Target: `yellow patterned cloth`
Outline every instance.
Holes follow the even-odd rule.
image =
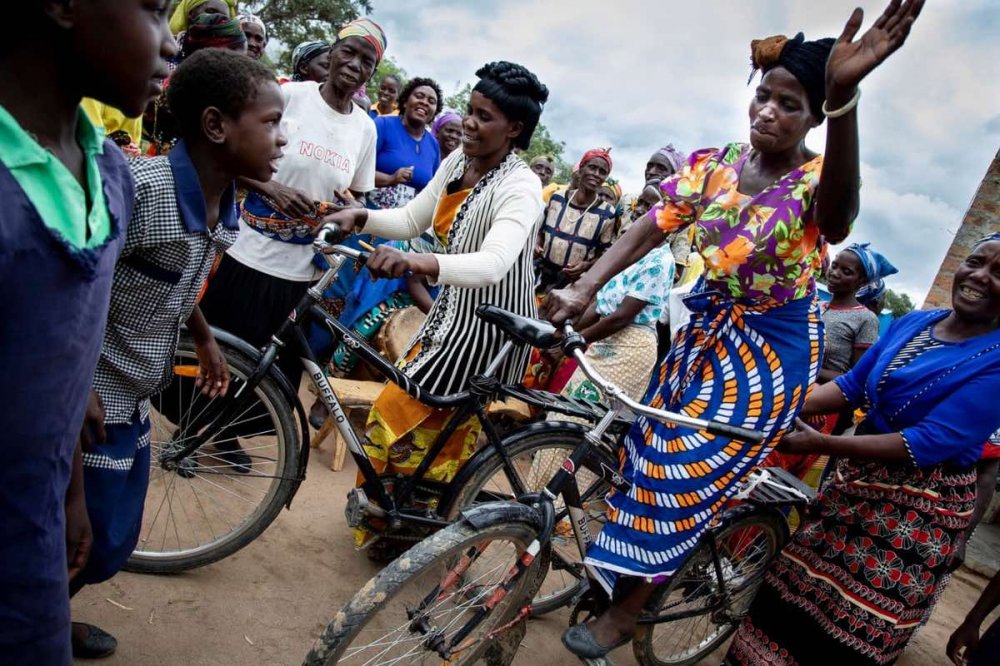
[[[364,447],[376,472],[382,475],[397,475],[410,476],[423,461],[439,435],[454,414],[454,410],[433,409],[411,397],[396,385],[389,383],[376,400],[368,417]],[[452,480],[458,471],[473,454],[481,428],[478,417],[472,415],[459,425],[436,457],[424,476],[425,479],[446,483]],[[373,536],[369,530],[359,527],[354,529],[355,545],[361,547]],[[363,480],[359,475],[358,482],[359,487]]]

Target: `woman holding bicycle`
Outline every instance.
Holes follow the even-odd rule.
[[[526,68],[509,62],[493,62],[480,69],[463,124],[462,149],[447,157],[429,184],[404,208],[381,210],[349,209],[327,217],[347,234],[363,231],[391,239],[412,239],[430,228],[446,250],[442,253],[404,253],[383,244],[375,249],[366,264],[375,277],[425,276],[442,288],[413,345],[400,361],[403,372],[427,391],[443,395],[465,390],[469,378],[484,371],[505,342],[499,330],[474,315],[478,304],[496,304],[522,316],[533,317],[536,313],[533,291],[532,249],[542,208],[540,181],[513,149],[527,147],[548,96],[547,88]],[[421,463],[425,452],[450,419],[450,412],[430,408],[411,397],[402,388],[389,383],[377,399],[369,417],[365,447],[378,472],[409,475]],[[426,474],[427,479],[448,482],[472,452],[480,425],[474,416],[458,427]],[[506,358],[498,375],[501,381],[516,383],[524,376],[529,350],[521,349]],[[359,546],[370,540],[370,532],[355,534]]]
[[[780,448],[794,454],[826,454],[840,459],[835,472],[825,484],[813,511],[772,566],[728,654],[729,663],[742,665],[815,663],[818,654],[826,664],[890,665],[898,658],[940,594],[962,534],[969,526],[976,500],[976,465],[982,454],[982,443],[1000,423],[994,402],[983,397],[1000,394],[1000,231],[980,241],[955,271],[952,292],[953,310],[917,311],[897,320],[849,372],[813,389],[802,411],[803,416],[837,413],[846,407],[865,408],[866,415],[853,437],[825,435],[800,422],[783,440]]]
[[[640,220],[572,287],[552,292],[544,309],[556,324],[580,314],[601,285],[661,243],[664,235],[694,224],[694,247],[707,264],[704,282],[689,302],[696,315],[681,329],[646,398],[646,404],[765,432],[767,437],[761,444],[749,444],[640,418],[624,442],[623,473],[633,484],[630,492],[609,495],[609,520],[587,556],[613,600],[611,608],[591,623],[573,626],[562,639],[572,654],[598,659],[631,636],[639,613],[657,583],[677,570],[742,477],[761,462],[792,423],[818,373],[822,340],[814,277],[829,240],[839,242],[848,235],[859,206],[859,161],[857,127],[858,84],[903,43],[923,4],[920,0],[893,1],[874,25],[855,42],[863,17],[860,9],[853,13],[839,38],[807,42],[801,37],[774,37],[752,43],[752,63],[764,73],[750,104],[750,143],[694,152],[682,170],[661,184],[665,201]],[[805,136],[829,117],[825,158],[806,148]]]

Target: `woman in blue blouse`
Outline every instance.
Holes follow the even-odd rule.
[[[981,240],[955,272],[952,292],[953,310],[917,311],[897,320],[849,372],[812,390],[801,416],[836,413],[849,404],[867,412],[854,437],[823,435],[801,422],[780,446],[788,453],[837,455],[842,461],[823,488],[813,512],[771,569],[727,657],[731,664],[775,664],[812,663],[816,655],[825,655],[825,663],[890,664],[896,660],[933,604],[956,548],[957,538],[969,524],[975,500],[976,465],[984,443],[1000,423],[994,397],[1000,394],[1000,232]]]
[[[443,96],[438,84],[431,79],[417,77],[408,82],[401,92],[398,99],[399,115],[379,116],[374,119],[377,131],[375,184],[378,189],[369,194],[370,207],[378,209],[402,207],[424,188],[437,170],[441,160],[438,141],[429,130],[428,126],[443,107]]]

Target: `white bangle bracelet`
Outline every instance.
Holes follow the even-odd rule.
[[[861,89],[857,88],[856,92],[850,100],[841,107],[832,111],[827,109],[827,102],[825,99],[822,105],[822,111],[827,118],[837,118],[845,115],[856,107],[861,95]]]

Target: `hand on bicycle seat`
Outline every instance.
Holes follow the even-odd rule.
[[[586,309],[592,299],[594,294],[577,282],[570,286],[563,289],[555,289],[549,292],[539,310],[539,314],[557,327],[561,326],[568,320],[578,318]]]

